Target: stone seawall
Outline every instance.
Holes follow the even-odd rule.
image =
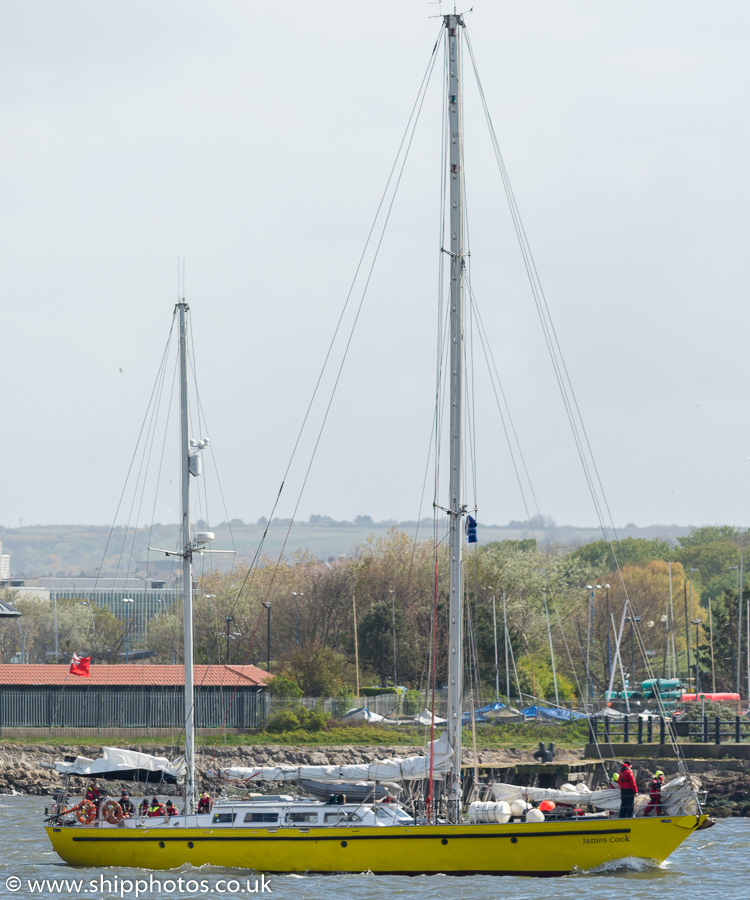
[[[232,766],[353,764],[391,757],[401,757],[422,754],[424,747],[384,746],[292,747],[280,745],[251,746],[242,747],[199,748],[197,759],[198,787],[215,792],[217,781],[207,779],[207,770]],[[99,757],[102,748],[89,746],[6,743],[0,745],[0,794],[17,793],[46,796],[63,784],[63,777],[47,766],[68,756]],[[744,760],[693,760],[687,762],[690,773],[698,776],[708,792],[706,811],[717,816],[750,816],[750,775]],[[478,752],[478,765],[484,769],[500,770],[533,763],[532,750],[488,750]],[[633,760],[639,785],[644,791],[656,768],[663,770],[668,778],[677,774],[676,759],[653,758]],[[601,762],[584,758],[583,751],[560,751],[556,754],[554,766],[567,763],[587,766],[595,777]],[[132,749],[172,758],[177,755],[170,746],[137,746]],[[87,779],[75,778],[72,782],[72,792],[82,792]],[[141,796],[146,786],[131,784],[133,796]],[[176,787],[163,787],[158,792],[163,795],[179,793]],[[474,764],[470,753],[464,756],[464,766]],[[111,784],[113,792],[120,787],[120,782]],[[153,791],[152,785],[148,790],[149,797]]]

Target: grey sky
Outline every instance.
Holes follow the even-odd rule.
[[[176,257],[185,257],[201,390],[230,516],[251,520],[268,513],[438,30],[437,6],[411,0],[360,2],[18,2],[0,11],[0,90],[3,130],[0,152],[3,442],[0,524],[111,521],[168,329],[176,291]],[[743,2],[475,2],[467,22],[494,121],[616,522],[749,525],[750,436],[745,368],[748,324],[750,6]],[[413,519],[418,513],[432,411],[438,183],[437,108],[424,115],[346,371],[299,513]],[[542,511],[561,523],[592,524],[595,519],[565,425],[476,103],[467,97],[467,168],[474,287],[492,338]],[[502,522],[525,517],[488,391],[478,391],[479,520]],[[278,513],[290,514],[301,478],[302,454]],[[166,502],[156,519],[176,518],[176,505]]]

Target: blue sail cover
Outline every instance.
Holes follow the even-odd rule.
[[[530,706],[520,711],[527,718],[542,718],[550,721],[567,722],[583,718],[588,718],[585,714],[563,708],[548,708],[537,706]]]
[[[496,701],[474,710],[474,721],[481,724],[487,722],[486,713],[495,712],[506,708],[506,705],[498,701]],[[465,712],[462,716],[462,722],[467,723],[471,721],[471,712]]]

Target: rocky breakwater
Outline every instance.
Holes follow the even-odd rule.
[[[232,766],[309,765],[342,765],[368,762],[389,757],[402,757],[421,754],[424,748],[413,746],[379,746],[295,747],[277,745],[200,747],[197,758],[198,786],[215,793],[218,783],[208,775],[210,771]],[[76,745],[55,746],[44,744],[0,743],[0,794],[48,795],[63,784],[63,777],[50,767],[57,760],[80,755],[96,759],[102,748]],[[715,816],[750,816],[750,774],[744,760],[690,760],[689,771],[701,779],[703,790],[707,790],[706,811]],[[478,752],[479,765],[499,767],[531,762],[531,750],[488,750]],[[656,769],[661,768],[669,778],[677,774],[676,760],[638,760],[639,784],[643,790]],[[174,748],[161,745],[141,746],[132,749],[170,758],[180,755]],[[555,762],[581,762],[582,751],[559,751]],[[87,779],[73,778],[71,788],[74,795],[84,790]],[[144,785],[127,784],[135,796],[143,793]],[[179,793],[175,787],[159,787],[160,794]],[[110,782],[111,791],[119,790],[126,782]],[[469,752],[464,759],[465,765],[474,762]],[[590,761],[593,768],[598,768],[598,764]]]
[[[202,789],[215,789],[217,782],[209,777],[209,771],[231,766],[314,765],[342,765],[367,762],[388,757],[416,755],[423,752],[423,748],[403,746],[393,747],[294,747],[275,745],[253,746],[220,746],[216,748],[200,748],[196,760],[198,783]],[[38,744],[0,743],[0,793],[17,793],[35,795],[48,795],[63,784],[63,777],[50,766],[57,760],[79,756],[97,758],[101,753],[101,747],[71,745],[55,746],[42,743]],[[129,747],[134,750],[174,759],[180,753],[174,748],[161,745]],[[87,779],[75,777],[71,783],[73,793],[82,790]],[[159,793],[177,793],[174,788],[164,787]],[[113,790],[128,782],[111,782]],[[137,785],[129,784],[135,793],[141,793]]]

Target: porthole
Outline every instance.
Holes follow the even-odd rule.
[[[517,837],[513,836],[515,837],[511,837],[511,843],[517,843],[518,840]]]
[[[162,841],[159,842],[159,847],[162,849],[166,848],[165,847],[165,843]]]
[[[343,840],[342,842],[341,840],[341,846],[344,848],[348,846],[348,845],[347,841]]]
[[[187,845],[189,849],[193,849],[194,847],[194,843],[191,841],[189,841]]]
[[[448,844],[448,840],[447,838],[443,838],[441,841],[442,845],[446,845]]]

